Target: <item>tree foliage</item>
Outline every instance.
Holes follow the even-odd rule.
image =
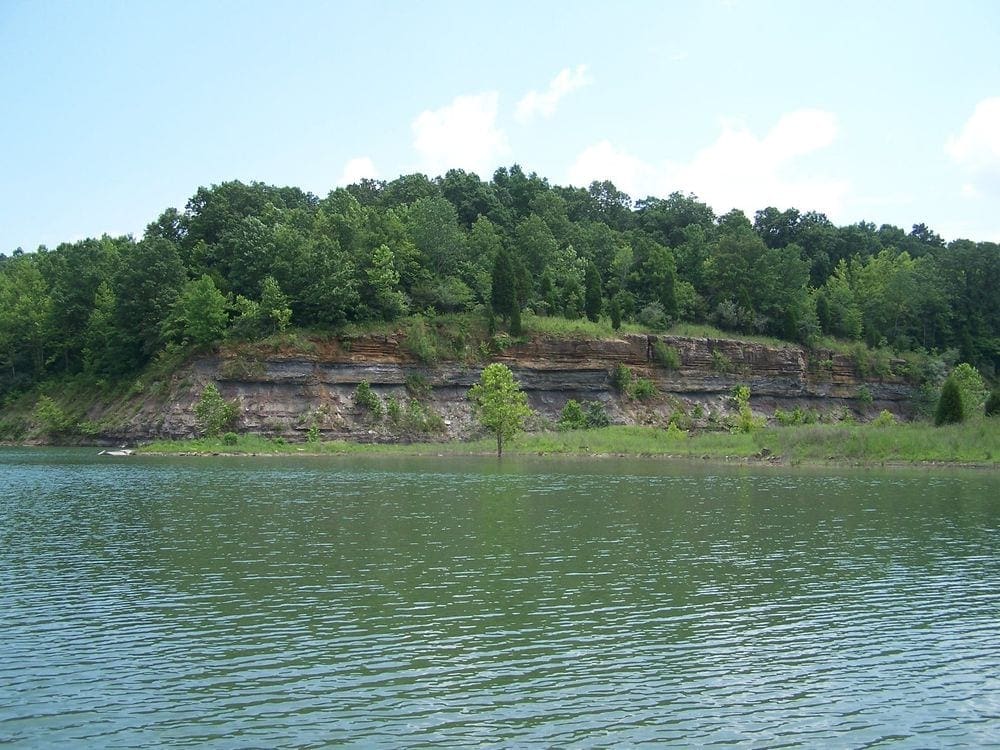
[[[235,401],[226,401],[221,395],[215,383],[210,383],[204,388],[200,397],[194,408],[195,417],[198,428],[206,436],[217,436],[234,422],[238,413],[238,407]]]
[[[187,282],[164,325],[164,331],[167,338],[183,342],[189,342],[197,346],[206,346],[222,338],[225,332],[229,318],[228,306],[224,295],[219,291],[211,277],[206,274],[197,279]]]
[[[963,414],[967,416],[982,413],[988,391],[982,377],[976,368],[964,362],[957,365],[952,371],[949,377],[958,387],[961,399]]]
[[[295,188],[234,181],[199,188],[182,209],[168,208],[149,224],[144,237],[101,237],[0,257],[0,395],[64,374],[84,373],[93,378],[129,377],[169,344],[205,345],[219,338],[256,338],[293,326],[325,329],[370,321],[392,321],[411,313],[452,313],[486,307],[518,336],[522,312],[594,319],[606,310],[615,329],[628,322],[664,326],[675,321],[710,322],[732,331],[766,334],[807,344],[822,335],[889,347],[898,352],[954,352],[993,383],[1000,360],[1000,244],[961,239],[947,243],[924,223],[910,229],[864,222],[838,227],[821,214],[784,207],[765,207],[750,220],[738,210],[719,216],[696,196],[679,192],[635,201],[610,182],[596,182],[584,188],[556,186],[514,164],[486,178],[458,169],[438,178],[413,173],[390,181],[365,180],[319,197]]]
[[[518,385],[510,369],[502,363],[493,363],[484,368],[479,381],[470,389],[468,396],[481,425],[496,437],[497,457],[502,456],[503,446],[513,436],[523,429],[524,423],[531,413],[526,396]]]
[[[955,379],[949,378],[943,385],[934,416],[935,425],[953,424],[962,422],[965,417],[960,388]]]

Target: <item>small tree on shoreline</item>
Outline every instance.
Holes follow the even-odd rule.
[[[238,407],[235,401],[226,401],[221,395],[215,383],[209,383],[204,389],[199,400],[194,408],[195,417],[197,426],[205,436],[212,437],[217,436],[234,422],[238,411]]]
[[[493,363],[484,368],[479,381],[470,390],[468,395],[473,404],[474,410],[481,424],[496,437],[498,458],[502,456],[503,444],[523,428],[524,423],[531,411],[527,404],[527,397],[521,390],[508,366],[500,363]]]

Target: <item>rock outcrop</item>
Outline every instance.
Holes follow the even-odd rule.
[[[569,339],[540,337],[497,353],[491,359],[510,366],[538,416],[536,427],[555,421],[568,399],[600,403],[612,423],[666,425],[671,418],[693,425],[723,420],[732,409],[730,394],[736,385],[748,385],[752,409],[768,417],[777,409],[849,414],[864,420],[885,409],[904,419],[909,416],[915,387],[898,376],[864,377],[852,357],[831,352],[811,353],[797,346],[773,346],[736,340],[686,337],[625,335],[614,339]],[[240,406],[235,429],[301,441],[311,431],[326,437],[370,441],[465,438],[477,431],[466,394],[487,361],[447,361],[430,365],[419,362],[405,347],[401,335],[368,336],[312,343],[308,348],[268,353],[232,350],[194,360],[160,388],[161,396],[144,399],[113,436],[136,440],[158,437],[188,437],[195,434],[194,406],[205,384],[216,382],[223,396]],[[654,383],[658,394],[641,402],[615,391],[613,372],[621,364]],[[378,418],[354,401],[355,389],[366,380],[388,411]],[[656,361],[657,346],[671,347],[676,355],[669,369]]]

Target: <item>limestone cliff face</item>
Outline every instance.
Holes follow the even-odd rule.
[[[768,417],[778,408],[790,410],[797,406],[824,413],[841,412],[868,419],[884,408],[903,418],[909,416],[915,388],[898,377],[865,379],[851,357],[828,352],[813,356],[796,346],[777,347],[726,339],[627,335],[609,340],[539,338],[507,349],[491,359],[509,365],[538,415],[536,428],[555,421],[567,400],[600,402],[613,423],[664,425],[678,411],[690,422],[703,425],[723,419],[732,408],[729,397],[734,385],[749,385],[752,409]],[[371,441],[465,438],[477,431],[465,393],[478,378],[485,361],[421,364],[404,348],[402,336],[369,336],[318,344],[312,350],[249,355],[231,351],[198,359],[176,374],[160,398],[146,399],[115,435],[123,438],[186,437],[195,434],[194,406],[205,384],[216,382],[223,396],[239,403],[238,430],[303,440],[311,428],[327,437]],[[624,397],[613,388],[612,372],[621,363],[638,375],[653,381],[659,394],[643,403]],[[393,412],[377,418],[354,402],[354,391],[365,380]],[[681,364],[672,370],[656,364],[653,345],[657,340],[676,350]]]

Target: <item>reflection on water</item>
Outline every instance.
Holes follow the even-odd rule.
[[[71,746],[321,747],[336,744],[395,747],[696,745],[783,746],[980,746],[1000,743],[1000,479],[989,473],[757,471],[645,462],[568,462],[418,459],[97,459],[91,451],[26,451],[0,451],[0,744]]]

